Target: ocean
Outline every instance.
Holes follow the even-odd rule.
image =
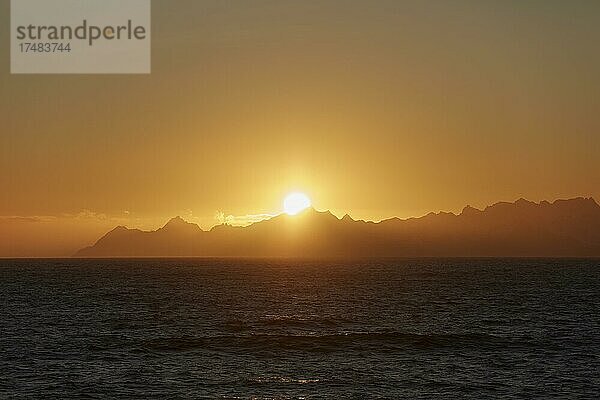
[[[600,399],[600,260],[566,259],[438,259],[268,260],[210,259],[66,260],[0,260],[0,399],[138,398],[143,399],[412,399],[453,398],[558,399]]]

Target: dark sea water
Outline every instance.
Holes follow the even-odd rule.
[[[321,261],[207,260],[0,260],[0,399],[50,399],[83,398],[329,399],[532,398],[600,399],[600,260],[544,260],[490,259]]]

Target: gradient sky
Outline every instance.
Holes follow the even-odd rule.
[[[0,255],[66,255],[116,224],[153,229],[177,214],[206,228],[215,224],[218,211],[238,216],[279,212],[284,194],[297,189],[310,195],[316,208],[368,219],[417,216],[432,211],[458,211],[466,204],[482,207],[495,202],[523,197],[534,200],[589,196],[600,199],[600,1],[535,0],[293,1],[154,0],[152,8],[152,75],[9,75],[9,0],[0,0],[0,216]]]

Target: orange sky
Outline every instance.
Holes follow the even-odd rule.
[[[600,52],[600,1],[333,1],[264,1],[242,2],[171,0],[153,2],[152,74],[147,76],[10,75],[8,46],[1,47],[0,80],[0,256],[29,255],[66,255],[118,224],[146,228],[161,226],[170,216],[181,215],[205,228],[215,224],[218,212],[237,216],[279,212],[284,194],[298,189],[309,194],[317,208],[374,220],[395,215],[405,217],[441,210],[458,211],[466,204],[481,207],[494,202],[524,197],[535,200],[582,196],[600,197]],[[9,0],[0,0],[0,43],[9,42]]]

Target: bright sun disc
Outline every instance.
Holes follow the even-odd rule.
[[[311,206],[311,201],[308,196],[303,193],[299,193],[295,192],[297,193],[292,193],[287,196],[284,200],[283,205],[285,213],[289,215],[295,215],[302,211]]]

